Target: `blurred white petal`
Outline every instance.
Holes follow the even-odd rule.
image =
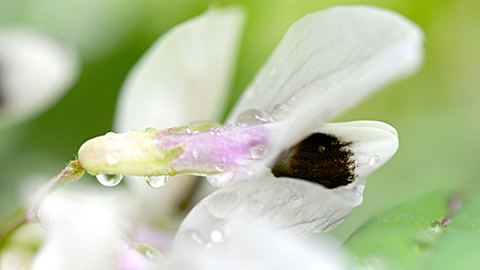
[[[216,246],[212,245],[207,248],[192,253],[191,250],[186,250],[181,246],[177,246],[173,253],[167,257],[167,264],[161,269],[187,269],[210,270],[231,269],[235,270],[245,269],[260,270],[269,269],[282,270],[301,269],[332,270],[347,269],[348,263],[345,256],[340,252],[335,252],[337,244],[331,239],[323,238],[322,241],[310,242],[298,239],[294,240],[281,234],[272,233],[271,229],[267,224],[261,225],[240,219],[237,223],[231,225],[227,232],[213,231],[211,237],[218,242]]]
[[[91,192],[86,196],[70,192],[57,192],[46,198],[36,213],[37,218],[40,224],[48,230],[48,237],[34,260],[32,269],[36,270],[47,269],[51,270],[58,269],[67,269],[71,270],[80,269],[111,269],[119,263],[125,263],[125,266],[130,265],[149,264],[148,259],[140,260],[136,254],[129,251],[129,241],[121,235],[131,230],[133,218],[128,219],[134,210],[132,201],[123,193],[117,193],[112,197],[98,196]]]
[[[240,35],[243,26],[244,16],[243,9],[233,8],[214,8],[197,17],[178,25],[158,39],[133,68],[129,74],[122,88],[117,105],[116,116],[114,130],[118,132],[125,132],[131,129],[137,129],[142,130],[148,127],[163,128],[174,126],[190,121],[203,120],[219,120],[224,109],[225,99],[230,87],[236,61]]]
[[[278,46],[229,115],[227,122],[232,124],[244,110],[255,108],[267,113],[275,120],[288,120],[282,132],[278,132],[278,146],[290,146],[305,136],[321,123],[331,119],[371,94],[380,87],[411,74],[417,70],[423,59],[423,33],[416,25],[398,14],[378,8],[363,6],[340,6],[309,14],[299,20],[292,25]]]
[[[6,28],[0,29],[0,125],[7,125],[42,112],[59,100],[78,78],[79,72],[79,61],[77,53],[71,45],[61,41],[46,33],[36,30],[17,27],[19,28]]]

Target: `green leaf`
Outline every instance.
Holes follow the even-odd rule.
[[[480,263],[480,256],[475,255],[473,251],[480,250],[480,196],[478,187],[474,185],[468,185],[460,191],[438,191],[426,194],[390,209],[376,216],[359,229],[349,238],[345,244],[355,256],[359,268],[372,269],[476,269]]]

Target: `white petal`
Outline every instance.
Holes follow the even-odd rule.
[[[220,241],[216,244],[189,254],[181,246],[177,246],[173,254],[166,258],[168,262],[164,269],[207,269],[211,270],[224,269],[240,270],[247,269],[255,270],[272,269],[282,270],[299,269],[333,270],[346,269],[348,264],[346,258],[339,252],[335,252],[335,244],[332,239],[322,238],[322,241],[313,242],[295,240],[273,232],[269,226],[249,222],[245,220],[240,220],[229,227],[229,231],[222,235],[219,231],[212,231],[212,238]]]
[[[133,129],[143,129],[147,127],[154,127],[160,129],[179,125],[188,122],[199,120],[219,120],[224,109],[225,99],[232,79],[245,17],[244,10],[237,8],[213,8],[201,15],[177,26],[158,39],[139,61],[130,72],[121,90],[117,105],[114,131],[123,132]],[[138,198],[142,199],[144,210],[154,218],[176,209],[178,203],[188,194],[188,190],[194,182],[191,176],[182,175],[174,177],[162,190],[155,190],[147,186],[142,177],[125,177]]]
[[[117,105],[114,131],[125,132],[131,129],[144,129],[148,127],[163,128],[174,126],[190,121],[203,120],[220,120],[226,95],[232,79],[244,17],[243,10],[236,8],[226,8],[222,9],[211,9],[199,16],[177,26],[157,40],[136,65],[129,74],[122,88]]]
[[[279,145],[292,144],[301,138],[314,126],[331,119],[369,95],[378,88],[410,74],[417,70],[423,58],[422,31],[414,24],[400,15],[378,8],[363,6],[346,6],[331,8],[305,16],[292,25],[283,39],[230,114],[227,122],[233,123],[242,111],[253,108],[260,109],[270,114],[276,121],[285,118],[291,123],[284,126],[284,132],[279,132]]]
[[[85,201],[75,201],[69,198],[62,196],[53,195],[47,198],[42,205],[38,212],[39,221],[50,230],[48,238],[38,253],[33,263],[32,269],[37,270],[50,269],[110,269],[113,264],[116,257],[122,250],[123,241],[117,233],[117,229],[114,227],[119,221],[113,212],[100,204],[92,204]]]
[[[398,133],[393,127],[385,123],[376,121],[355,121],[344,123],[329,123],[314,131],[335,135],[340,141],[352,143],[345,149],[351,150],[354,154],[351,158],[355,161],[355,173],[358,177],[359,184],[363,184],[365,178],[387,162],[396,152],[399,146]]]
[[[17,121],[41,112],[54,104],[77,79],[79,74],[79,60],[75,50],[70,45],[60,41],[46,33],[31,29],[20,28],[0,28],[0,123],[4,125]]]

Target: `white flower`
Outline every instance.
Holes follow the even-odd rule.
[[[178,27],[158,41],[129,75],[119,100],[116,130],[124,132],[131,128],[143,129],[150,126],[165,128],[186,122],[190,124],[160,131],[152,129],[116,134],[110,133],[86,142],[79,151],[79,161],[84,169],[91,174],[120,174],[145,176],[153,182],[153,177],[188,173],[207,176],[210,182],[221,187],[197,205],[185,219],[178,231],[172,257],[187,253],[192,254],[195,265],[203,266],[196,258],[205,258],[205,265],[209,265],[209,258],[218,258],[225,249],[225,259],[233,255],[226,250],[246,250],[253,244],[242,244],[235,236],[243,234],[237,225],[245,222],[265,226],[282,237],[304,235],[311,232],[325,232],[338,226],[361,201],[366,177],[392,157],[398,146],[398,136],[395,128],[383,123],[370,121],[330,124],[325,123],[385,85],[413,73],[420,66],[423,54],[421,29],[396,13],[363,5],[332,8],[307,15],[294,24],[228,116],[226,123],[234,126],[219,127],[211,123],[190,123],[196,120],[218,116],[234,63],[235,42],[238,38],[242,13],[235,9],[216,9]],[[140,192],[149,213],[162,212],[174,206],[171,202],[183,195],[186,179],[174,179],[160,191]],[[280,245],[272,244],[272,251],[280,251]],[[180,182],[175,190],[168,189],[174,182]]]
[[[39,113],[51,106],[62,97],[62,96],[76,80],[79,74],[79,60],[76,52],[70,44],[59,40],[48,34],[41,31],[24,27],[15,27],[7,28],[0,28],[0,127],[10,125]]]

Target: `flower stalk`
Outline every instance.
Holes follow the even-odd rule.
[[[9,236],[19,227],[27,222],[37,222],[36,212],[46,197],[59,188],[70,182],[78,180],[84,175],[85,171],[77,160],[68,162],[70,163],[57,175],[51,179],[38,190],[25,204],[12,214],[2,226],[0,230],[0,248],[3,247]]]

